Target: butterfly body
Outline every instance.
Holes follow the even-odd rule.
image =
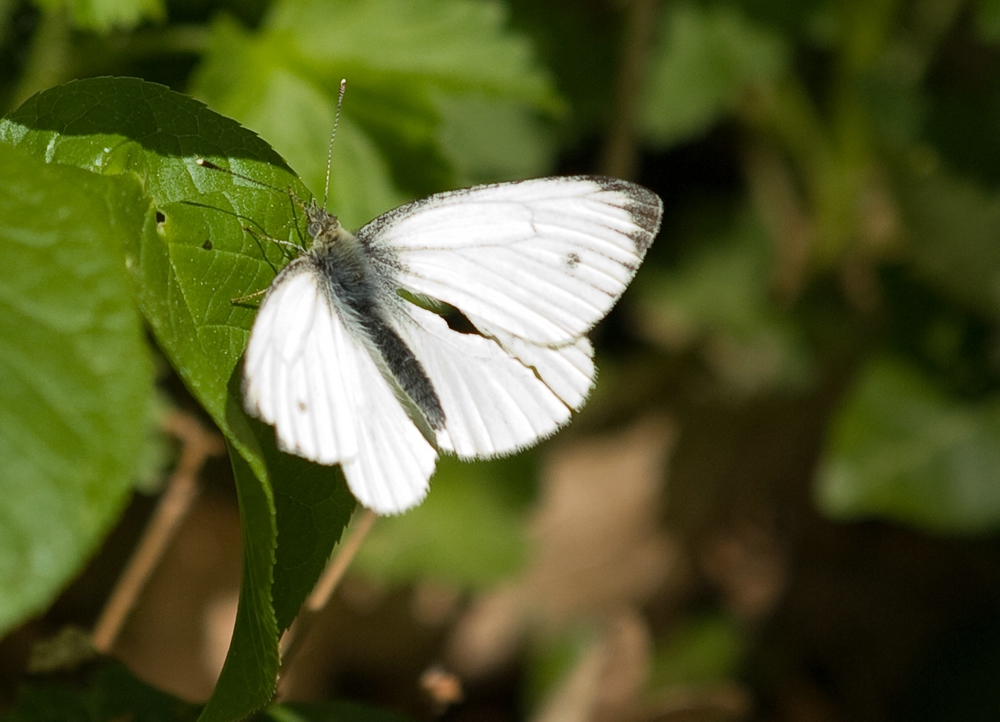
[[[362,503],[381,513],[398,513],[424,497],[439,449],[472,459],[511,453],[555,432],[587,398],[595,374],[587,331],[607,313],[631,279],[658,230],[662,208],[659,198],[640,186],[601,177],[573,177],[498,184],[439,194],[392,210],[352,234],[341,227],[336,217],[312,203],[306,207],[311,246],[277,275],[262,303],[246,350],[244,390],[247,411],[274,425],[280,447],[323,464],[341,464],[350,488]],[[452,305],[469,321],[474,334],[454,331],[442,317],[405,299],[399,291]]]
[[[353,333],[368,349],[388,382],[399,386],[401,391],[415,404],[432,429],[440,431],[444,423],[444,414],[434,388],[419,362],[391,325],[389,318],[401,312],[402,300],[392,285],[384,283],[386,275],[377,271],[378,264],[386,265],[387,259],[383,252],[380,261],[377,250],[344,229],[336,217],[314,204],[309,204],[306,209],[309,221],[307,228],[313,243],[303,256],[291,263],[307,266],[316,276],[322,295]]]

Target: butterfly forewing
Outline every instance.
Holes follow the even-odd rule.
[[[662,205],[658,197],[638,185],[600,177],[565,177],[480,186],[465,190],[439,194],[393,210],[359,230],[359,238],[374,247],[391,249],[399,266],[393,271],[399,284],[408,290],[434,298],[457,307],[487,336],[502,333],[539,345],[559,347],[575,342],[605,316],[633,277],[659,227]]]

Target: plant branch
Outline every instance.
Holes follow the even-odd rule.
[[[137,546],[108,599],[92,633],[92,643],[95,650],[103,654],[108,654],[150,577],[189,511],[199,491],[197,480],[199,472],[207,458],[224,453],[225,447],[218,435],[207,430],[192,416],[180,413],[171,413],[164,422],[164,428],[181,442],[182,450],[178,463]]]
[[[304,641],[319,615],[325,607],[375,522],[377,515],[369,509],[363,509],[361,514],[354,520],[313,590],[307,598],[296,620],[282,639],[281,648],[281,668],[279,674],[279,685],[278,698],[281,696],[281,682],[285,677],[302,648]]]
[[[600,165],[601,171],[609,176],[628,179],[634,177],[638,166],[637,119],[641,94],[656,25],[658,0],[630,0],[626,7],[624,48],[616,84],[611,128]]]

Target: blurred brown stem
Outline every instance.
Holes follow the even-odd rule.
[[[325,607],[377,518],[376,514],[369,509],[364,508],[349,529],[314,588],[306,600],[296,620],[282,639],[281,648],[281,669],[279,673],[279,686],[278,697],[281,696],[281,682],[291,667],[316,619]]]
[[[772,275],[772,283],[780,301],[787,303],[797,299],[805,281],[813,232],[811,219],[804,208],[792,171],[773,147],[760,143],[751,143],[744,154],[744,167],[752,199],[774,242],[775,260]]]
[[[638,146],[636,136],[636,120],[644,79],[656,26],[658,0],[630,0],[626,6],[624,47],[615,90],[612,124],[601,162],[601,171],[609,176],[628,179],[634,177],[638,163]]]
[[[225,449],[221,438],[205,429],[193,416],[174,412],[164,421],[164,428],[182,443],[181,455],[142,537],[105,605],[92,633],[92,643],[95,650],[105,655],[110,652],[124,624],[150,577],[189,511],[199,491],[197,477],[207,458],[223,453]]]

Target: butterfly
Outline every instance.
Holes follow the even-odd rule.
[[[465,459],[483,459],[516,452],[556,432],[584,403],[594,382],[593,348],[586,334],[609,312],[635,274],[660,227],[663,201],[651,191],[629,182],[596,176],[573,176],[491,184],[432,195],[383,214],[353,234],[317,202],[303,203],[311,245],[278,273],[261,301],[244,356],[243,400],[248,413],[274,426],[278,448],[324,465],[340,465],[352,494],[365,506],[380,514],[400,513],[416,505],[426,496],[440,451]]]

